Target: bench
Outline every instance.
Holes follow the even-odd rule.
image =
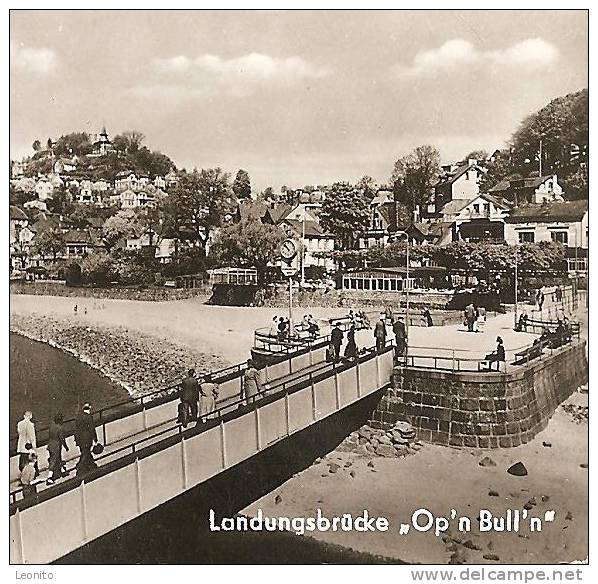
[[[542,355],[543,343],[538,343],[531,347],[519,352],[515,353],[515,359],[514,364],[520,364],[539,357]]]

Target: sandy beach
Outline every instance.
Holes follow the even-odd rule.
[[[371,515],[387,517],[390,527],[388,532],[361,533],[337,531],[309,533],[310,537],[363,552],[374,553],[412,563],[512,563],[532,564],[582,561],[588,556],[588,422],[576,422],[563,405],[587,406],[587,393],[577,392],[558,408],[547,428],[529,443],[516,448],[492,450],[458,449],[425,444],[418,453],[402,458],[383,458],[360,455],[337,449],[266,496],[246,508],[242,513],[253,517],[260,508],[266,517],[313,517],[318,507],[328,517],[350,513],[355,517],[366,509]],[[503,517],[508,509],[522,511],[528,502],[530,516],[544,518],[544,511],[555,510],[554,522],[543,522],[542,532],[531,533],[523,523],[520,533],[479,532],[477,518],[481,509],[490,510],[494,516]],[[412,527],[407,535],[399,535],[400,523],[410,523],[412,513],[420,508],[427,509],[437,516],[450,517],[451,509],[471,519],[472,532],[460,533],[454,521],[449,530],[438,537],[432,532],[417,532]],[[512,476],[505,471],[520,460],[528,470],[528,476]],[[488,456],[497,466],[480,466],[479,461]]]

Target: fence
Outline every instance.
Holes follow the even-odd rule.
[[[454,372],[495,372],[505,373],[513,367],[527,364],[532,360],[552,355],[554,351],[565,345],[573,342],[573,336],[579,341],[579,327],[576,334],[568,338],[558,339],[554,334],[550,338],[543,340],[538,339],[530,345],[525,345],[507,352],[505,362],[494,361],[483,356],[464,356],[472,353],[468,350],[460,349],[450,349],[410,346],[402,364],[404,367],[420,369],[430,369]],[[497,363],[498,370],[485,369],[486,366],[491,367],[491,363]],[[418,350],[431,352],[431,354],[417,353]],[[433,351],[442,351],[445,353],[437,353]],[[543,353],[548,348],[549,353]]]
[[[112,444],[131,436],[161,425],[177,414],[178,382],[166,388],[161,389],[129,401],[111,405],[93,413],[100,440],[105,444]],[[325,358],[326,343],[313,343],[309,348],[304,347],[285,354],[278,354],[274,362],[260,369],[261,382],[266,383],[282,375],[286,375],[312,364],[316,360]],[[220,386],[220,395],[241,395],[243,374],[246,368],[246,363],[240,363],[212,373],[212,377]],[[38,444],[37,452],[39,465],[42,469],[47,467],[48,454],[46,446],[42,445],[47,439],[47,429],[43,429]],[[64,427],[68,445],[72,452],[77,451],[72,432],[74,421],[69,419]],[[18,456],[12,456],[10,460],[10,478],[15,481],[18,476]],[[224,398],[221,402],[228,401]]]

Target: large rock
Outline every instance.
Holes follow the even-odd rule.
[[[527,469],[523,463],[519,461],[511,466],[507,469],[507,473],[508,473],[514,476],[525,476],[528,474]]]
[[[395,457],[396,453],[395,449],[392,445],[388,444],[380,444],[376,449],[376,454],[380,456],[387,457]]]

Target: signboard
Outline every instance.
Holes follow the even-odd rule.
[[[297,274],[298,270],[299,269],[295,266],[282,263],[281,268],[282,273],[286,276],[291,277]]]

